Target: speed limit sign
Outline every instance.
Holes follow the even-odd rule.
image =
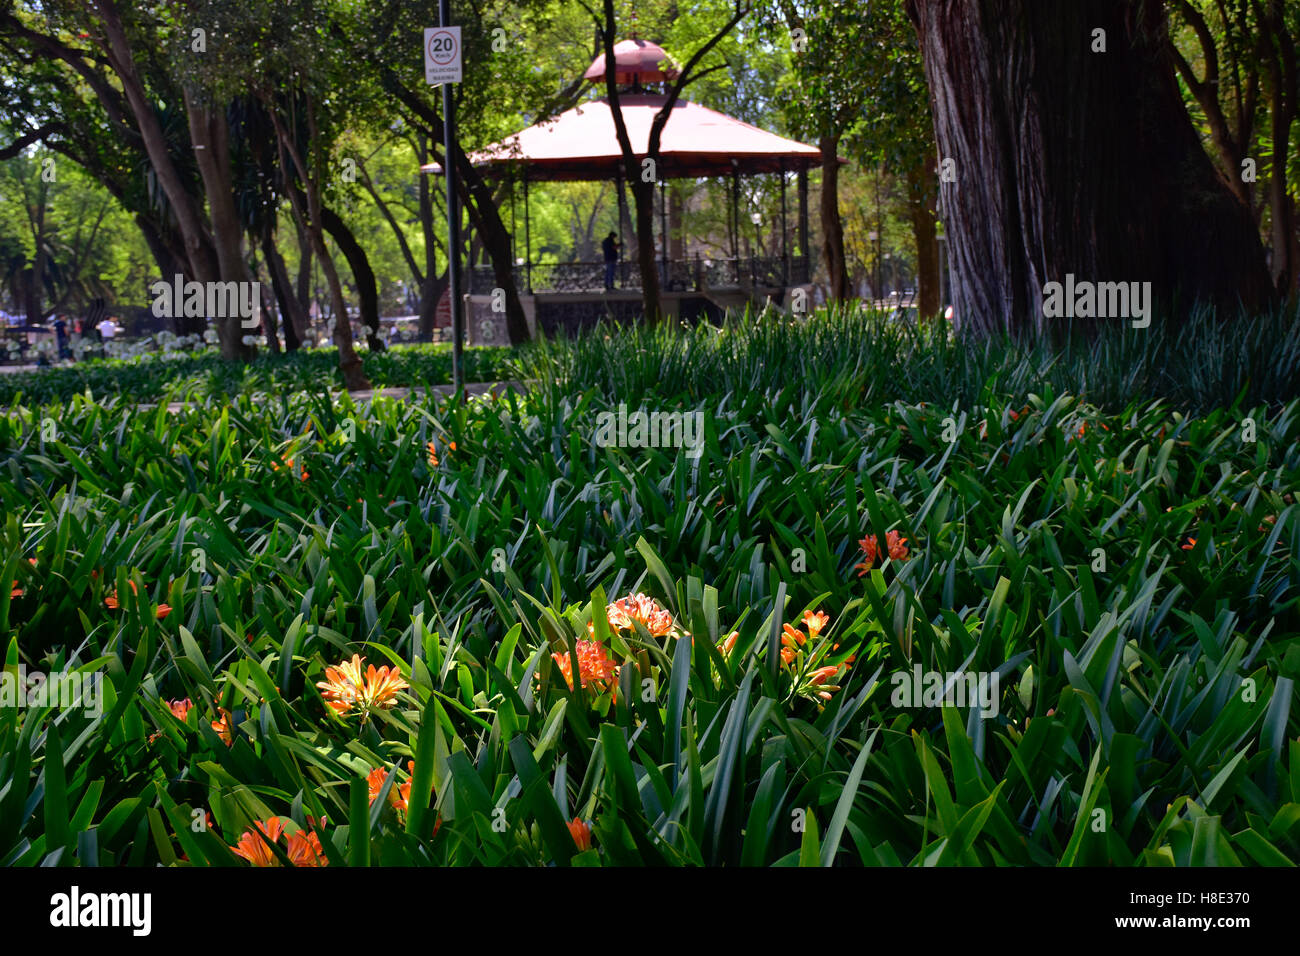
[[[424,29],[424,59],[426,82],[430,85],[440,85],[446,83],[457,83],[462,81],[462,57],[461,28],[457,26],[429,28]]]

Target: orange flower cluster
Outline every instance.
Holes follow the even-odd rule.
[[[1087,428],[1087,422],[1080,424],[1080,425],[1076,433],[1076,438],[1084,438]],[[1109,432],[1109,428],[1103,423],[1099,423],[1101,428]]]
[[[232,722],[232,717],[231,712],[223,708],[218,708],[219,718],[210,722],[213,730],[227,746],[233,745]]]
[[[426,444],[428,466],[432,468],[438,467],[439,461],[435,442],[431,440]],[[456,443],[453,441],[448,443],[448,450],[453,453],[457,448]]]
[[[171,712],[176,719],[184,723],[190,710],[194,707],[190,698],[168,701],[168,706]]]
[[[579,678],[582,687],[592,687],[598,694],[607,690],[616,695],[618,667],[602,645],[598,641],[580,640],[576,642],[578,660]],[[566,651],[561,653],[552,653],[552,659],[561,672],[569,688],[573,689],[573,666],[570,652]]]
[[[1009,418],[1013,421],[1017,421],[1022,416],[1028,415],[1030,411],[1030,405],[1026,405],[1018,412],[1013,409],[1008,411]]]
[[[1195,548],[1197,539],[1188,536],[1186,543],[1182,544],[1181,547],[1182,550],[1191,550]]]
[[[809,683],[822,688],[817,695],[825,700],[830,700],[833,692],[840,689],[839,685],[833,685],[826,683],[835,677],[841,667],[827,665],[813,671],[809,678]]]
[[[787,666],[792,664],[796,656],[798,647],[805,643],[806,639],[804,635],[787,623],[783,625],[784,634],[781,638],[782,648],[780,652],[783,664]]]
[[[279,817],[273,817],[265,821],[255,822],[255,829],[246,830],[232,851],[256,867],[273,867],[282,865],[266,842],[278,843],[284,832],[284,827]],[[329,863],[324,854],[319,837],[316,833],[301,830],[289,835],[283,849],[293,866],[325,866]]]
[[[816,612],[805,612],[803,622],[807,628],[811,637],[816,638],[829,622],[829,616],[823,612],[818,611]]]
[[[352,660],[325,669],[326,680],[315,684],[321,689],[327,705],[342,717],[355,707],[361,711],[363,718],[373,709],[390,709],[395,703],[398,692],[408,688],[409,684],[401,677],[398,668],[385,666],[378,668],[371,665],[362,673],[363,658],[354,653]]]
[[[390,788],[388,799],[389,803],[402,814],[407,813],[412,782],[409,778],[405,783]],[[389,772],[386,768],[380,767],[371,771],[367,778],[369,793],[369,801],[372,805],[378,797]],[[409,760],[408,765],[408,771],[413,774],[414,770],[414,760]]]
[[[165,618],[172,612],[172,607],[165,603],[161,603],[157,606],[155,614],[156,618],[160,620]],[[115,588],[109,596],[105,598],[105,603],[108,608],[114,610],[119,609],[120,603]],[[134,581],[128,581],[133,593],[138,594],[138,589]]]
[[[19,583],[16,579],[12,584],[11,589],[11,599],[19,597],[23,595],[24,591],[19,585]],[[29,564],[34,567],[38,564],[36,558],[27,558]]]
[[[810,636],[815,641],[819,636],[821,631],[829,621],[829,616],[822,612],[805,612],[801,623],[807,627],[808,635],[787,623],[783,624],[783,629],[781,657],[784,664],[788,666],[792,664],[799,650],[807,641]]]
[[[294,460],[291,458],[287,458],[281,455],[281,459],[283,463],[283,468],[292,473],[294,466]],[[305,481],[309,479],[309,474],[304,468],[300,475],[300,480]],[[282,468],[280,464],[273,462],[271,464],[273,471],[279,472]]]
[[[186,698],[182,700],[171,700],[166,702],[170,712],[176,719],[183,723],[185,722],[188,714],[194,707],[190,698]],[[148,743],[153,744],[163,733],[159,731],[150,735],[148,739]]]
[[[409,810],[409,799],[413,780],[409,779],[404,782],[389,789],[388,802],[399,814],[404,819]],[[370,805],[376,801],[389,772],[387,768],[376,768],[369,773],[367,779]],[[436,836],[442,820],[440,813],[435,820],[432,832]],[[409,774],[414,774],[414,760],[408,760],[407,765]]]
[[[864,576],[875,564],[880,554],[879,543],[877,538],[869,536],[859,540],[860,547],[866,557],[866,561],[854,566],[860,571],[858,576]],[[905,546],[908,539],[900,537],[899,531],[888,531],[886,537],[886,550],[890,559],[895,560],[906,560],[910,555],[909,549]]]
[[[806,664],[802,662],[802,655],[810,639],[815,642],[829,622],[829,615],[820,611],[805,611],[801,623],[808,635],[789,623],[783,624],[782,647],[780,653],[783,666],[807,675],[800,681],[796,677],[796,693],[805,696],[814,696],[823,700],[829,700],[834,692],[840,689],[839,685],[828,683],[852,663],[852,657],[838,665],[817,665],[827,652],[825,645],[810,649],[810,656]],[[830,648],[832,652],[839,649],[837,644]]]
[[[662,637],[675,633],[679,638],[685,634],[676,625],[670,612],[661,606],[650,596],[637,592],[608,605],[606,613],[610,627],[617,631],[634,630],[634,622],[639,623],[654,637]],[[589,633],[594,634],[594,626],[589,624]]]

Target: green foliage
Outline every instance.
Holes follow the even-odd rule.
[[[682,335],[629,333],[546,346],[528,359],[544,384],[526,398],[352,402],[313,394],[192,394],[180,413],[84,400],[10,410],[0,421],[0,569],[22,594],[0,589],[6,667],[53,672],[68,666],[104,675],[103,713],[0,707],[0,861],[16,864],[226,864],[250,822],[275,816],[318,831],[329,864],[1046,865],[1288,864],[1300,859],[1300,720],[1296,708],[1300,514],[1294,505],[1300,403],[1238,405],[1190,415],[1136,391],[1107,410],[1045,382],[1011,377],[1014,357],[972,358],[934,331],[910,332],[840,315],[802,325],[763,324]],[[894,704],[891,684],[915,667],[999,674],[998,715]],[[677,448],[598,446],[599,415],[630,407],[703,413],[704,439],[698,459]],[[399,669],[409,688],[363,721],[327,710],[316,684],[352,653]],[[801,676],[778,656],[784,628],[818,608],[830,623],[798,646],[835,665],[837,691],[800,695]],[[633,591],[651,594],[689,638],[610,626],[604,605]],[[567,686],[557,660],[592,635],[621,666],[616,685]],[[903,536],[909,552],[859,572],[861,537]],[[375,769],[388,790],[370,805],[361,787]],[[589,850],[564,824],[591,822]],[[195,705],[180,721],[165,702],[187,698]],[[410,783],[406,817],[388,798]],[[229,712],[230,746],[211,726]],[[923,402],[892,392],[927,386]]]
[[[96,296],[108,296],[124,304],[143,304],[147,272],[153,265],[141,233],[119,204],[74,162],[40,147],[0,162],[0,298],[11,299],[16,312],[26,311],[29,282],[34,284],[39,320],[59,311],[82,312]]]
[[[996,336],[975,343],[953,335],[947,324],[902,322],[851,306],[803,323],[777,313],[745,316],[719,328],[703,323],[684,333],[671,327],[643,328],[588,336],[571,343],[538,343],[519,354],[524,377],[544,381],[559,379],[572,391],[594,390],[630,403],[676,400],[678,392],[693,402],[717,393],[761,391],[785,414],[802,410],[810,394],[829,396],[842,405],[866,406],[896,401],[939,403],[950,409],[992,401],[1015,401],[1034,390],[1076,394],[1097,406],[1118,412],[1139,395],[1162,398],[1181,411],[1194,412],[1245,404],[1279,404],[1300,396],[1300,312],[1294,308],[1224,321],[1204,308],[1185,316],[1156,317],[1148,329],[1135,329],[1122,322],[1102,335],[1062,334],[1055,340]]]
[[[0,376],[0,405],[65,401],[88,392],[100,400],[121,395],[126,403],[192,398],[216,399],[255,392],[301,391],[319,393],[342,387],[337,378],[337,349],[324,348],[277,354],[265,353],[250,363],[223,362],[215,350],[180,355],[152,354],[129,359],[96,360],[29,373],[10,373]],[[414,345],[391,347],[383,352],[361,352],[365,371],[375,388],[450,384],[451,380],[451,355],[450,346]],[[500,347],[466,348],[466,381],[491,381],[503,378],[509,349]]]

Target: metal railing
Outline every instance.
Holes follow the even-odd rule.
[[[714,288],[741,288],[745,287],[782,288],[809,282],[809,265],[807,257],[743,257],[739,259],[696,256],[690,259],[657,260],[661,288],[666,291],[701,292]],[[605,262],[588,262],[522,264],[514,268],[515,287],[522,293],[598,293],[604,290]],[[475,266],[469,272],[468,290],[474,295],[489,295],[497,285],[494,269],[490,266]],[[641,277],[637,262],[624,260],[618,263],[615,272],[615,285],[618,290],[640,291]]]

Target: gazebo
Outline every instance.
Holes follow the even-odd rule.
[[[677,100],[664,127],[657,162],[660,282],[665,310],[684,318],[716,313],[727,306],[762,298],[784,299],[790,288],[809,282],[808,209],[808,169],[822,164],[821,151],[684,99]],[[631,313],[639,303],[640,274],[635,262],[623,261],[619,291],[603,292],[602,262],[533,263],[531,256],[529,183],[565,181],[614,181],[618,200],[620,232],[629,220],[623,180],[624,168],[611,105],[601,96],[471,154],[470,161],[489,175],[511,180],[511,219],[514,224],[514,183],[522,185],[525,256],[514,277],[529,318],[546,329],[585,324],[603,315]],[[701,179],[711,176],[730,180],[729,255],[671,259],[665,186],[669,179]],[[667,101],[667,94],[646,91],[643,85],[670,81],[678,75],[671,59],[658,45],[632,38],[614,46],[616,82],[627,90],[619,95],[619,106],[637,160],[646,159],[652,122]],[[781,187],[780,255],[776,257],[741,256],[740,177],[778,174]],[[472,341],[489,341],[505,333],[492,327],[491,314],[486,308],[495,279],[489,266],[468,269],[468,324]],[[792,250],[787,211],[787,184],[793,175],[797,186],[797,245]],[[597,57],[583,77],[603,85],[607,68],[604,55]],[[421,166],[423,172],[442,173],[439,164]]]

